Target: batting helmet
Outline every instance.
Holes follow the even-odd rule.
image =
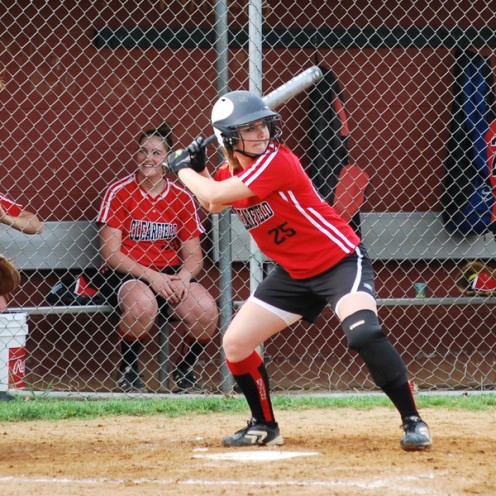
[[[238,128],[259,120],[263,120],[267,122],[269,127],[271,140],[280,134],[274,122],[281,119],[280,115],[269,108],[265,103],[262,98],[255,94],[248,91],[241,91],[230,92],[220,98],[213,107],[211,119],[217,139],[222,146],[232,150],[237,141],[240,139]]]

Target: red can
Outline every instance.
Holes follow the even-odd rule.
[[[25,386],[24,380],[25,376],[25,347],[17,347],[13,348],[9,348],[9,378],[8,385],[9,389],[23,389]]]

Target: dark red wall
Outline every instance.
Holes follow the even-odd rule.
[[[182,2],[151,3],[143,2],[96,2],[87,8],[78,2],[54,2],[40,8],[25,0],[16,3],[0,14],[5,30],[1,38],[5,47],[4,89],[0,91],[1,117],[3,132],[0,155],[4,186],[13,196],[34,206],[44,220],[90,219],[95,216],[97,201],[85,204],[84,199],[98,199],[108,182],[130,165],[130,152],[141,129],[167,119],[174,125],[176,138],[183,144],[198,134],[211,134],[209,123],[210,107],[217,96],[214,49],[97,49],[94,43],[96,30],[104,27],[212,29],[215,19],[208,3],[195,10],[193,1],[185,11]],[[444,148],[450,114],[453,54],[451,48],[380,48],[318,50],[318,60],[333,70],[344,89],[350,121],[352,159],[367,171],[372,178],[365,210],[438,210]],[[487,6],[482,2],[467,2],[447,8],[444,2],[400,2],[393,11],[381,2],[370,2],[359,8],[353,2],[331,5],[325,2],[305,4],[303,16],[300,4],[265,9],[265,26],[278,29],[297,24],[299,28],[362,27],[482,27],[496,23],[494,17],[488,20],[478,14]],[[264,52],[264,91],[268,92],[314,63],[316,54],[311,46],[304,49],[269,49]],[[306,98],[300,94],[281,109],[285,122],[285,139],[306,160]],[[247,86],[247,50],[233,49],[228,56],[232,88]],[[239,2],[233,2],[230,28],[246,27],[246,13]],[[139,16],[139,12],[153,12],[157,17]]]

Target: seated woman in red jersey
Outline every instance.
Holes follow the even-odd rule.
[[[351,227],[319,196],[296,156],[280,142],[279,115],[267,107],[262,98],[248,91],[233,91],[220,98],[213,107],[212,124],[226,160],[213,180],[205,169],[202,139],[197,139],[183,152],[170,155],[167,164],[207,210],[216,213],[230,207],[235,211],[264,254],[277,264],[235,315],[223,337],[223,346],[228,366],[251,409],[251,417],[246,427],[222,440],[225,446],[279,445],[284,443],[274,416],[269,390],[269,378],[264,363],[255,349],[265,341],[301,319],[313,322],[326,305],[330,305],[339,319],[350,348],[358,352],[368,367],[374,381],[391,400],[400,413],[404,434],[399,445],[408,452],[429,448],[432,443],[428,426],[421,418],[416,406],[404,362],[385,335],[378,320],[373,269],[365,248]]]
[[[41,234],[43,230],[43,226],[42,223],[36,214],[24,208],[24,206],[14,201],[5,194],[0,193],[0,223],[10,227],[16,230],[30,235]],[[0,311],[6,310],[8,296],[6,295],[0,295]]]
[[[103,198],[97,220],[100,227],[101,255],[104,265],[101,272],[104,281],[99,291],[120,311],[119,331],[122,336],[121,345],[122,359],[118,370],[117,386],[123,392],[147,392],[146,387],[140,375],[138,360],[143,340],[152,328],[159,312],[168,312],[174,317],[182,321],[187,330],[184,342],[185,348],[182,359],[173,372],[177,392],[203,392],[192,369],[196,360],[217,329],[218,311],[215,301],[209,292],[194,279],[203,268],[203,252],[199,240],[204,231],[197,214],[197,208],[192,197],[180,184],[165,177],[163,165],[172,145],[172,133],[169,126],[144,132],[138,141],[138,149],[135,155],[137,171],[110,184]]]

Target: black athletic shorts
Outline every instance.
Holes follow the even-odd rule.
[[[365,249],[361,243],[352,254],[346,257],[333,267],[318,275],[307,279],[294,279],[280,266],[276,265],[268,275],[260,284],[255,291],[254,296],[260,300],[275,307],[291,313],[302,315],[303,319],[313,323],[328,303],[334,311],[338,301],[347,294],[358,291],[367,293],[376,298],[373,267]]]
[[[131,275],[118,272],[108,268],[106,271],[99,274],[99,291],[106,300],[107,303],[113,307],[119,312],[118,299],[118,293],[121,286],[128,281],[138,279]],[[160,311],[164,315],[168,315],[168,301],[155,293]],[[179,265],[174,267],[168,267],[162,270],[162,272],[171,275],[177,273],[180,269]],[[143,281],[147,285],[147,281]]]

